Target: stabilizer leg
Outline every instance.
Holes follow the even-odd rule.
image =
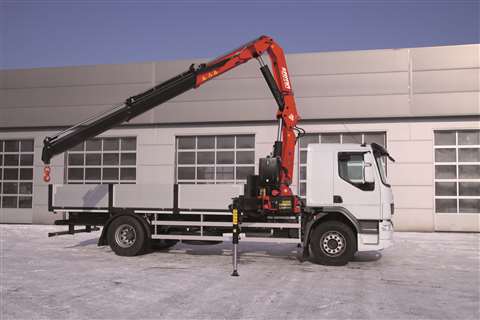
[[[232,211],[232,220],[233,224],[232,235],[232,245],[233,243],[232,257],[233,271],[231,275],[232,276],[239,276],[238,271],[238,248],[239,238],[240,228],[238,222],[238,210],[235,206]]]

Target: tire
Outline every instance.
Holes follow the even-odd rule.
[[[112,250],[119,256],[135,256],[144,253],[148,246],[147,234],[141,222],[136,219],[135,217],[127,215],[122,215],[113,221],[108,228],[107,233],[108,242]]]
[[[327,221],[319,224],[313,230],[310,239],[310,249],[313,254],[312,260],[316,263],[324,265],[338,266],[345,265],[352,259],[356,250],[356,238],[354,233],[348,225],[339,221]]]
[[[151,248],[154,250],[166,250],[174,246],[178,243],[178,240],[158,239],[154,239],[152,240],[151,241]]]

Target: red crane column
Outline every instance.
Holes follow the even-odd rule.
[[[204,69],[197,74],[196,83],[195,87],[199,87],[204,83],[254,58],[259,59],[261,65],[264,65],[261,57],[264,53],[268,53],[272,66],[274,80],[282,97],[275,97],[278,104],[281,98],[284,106],[280,107],[276,116],[279,121],[279,139],[282,143],[281,158],[280,186],[279,195],[293,195],[290,187],[293,177],[296,139],[295,128],[299,119],[285,56],[282,48],[271,38],[267,36],[262,36],[257,39],[246,44],[222,56],[215,59],[204,65]]]

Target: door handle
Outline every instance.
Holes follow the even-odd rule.
[[[342,197],[338,195],[334,195],[333,198],[333,203],[343,203],[343,201]]]

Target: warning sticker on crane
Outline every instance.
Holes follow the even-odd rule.
[[[285,88],[290,90],[291,88],[288,75],[287,69],[284,67],[282,67],[281,73],[284,85]]]

